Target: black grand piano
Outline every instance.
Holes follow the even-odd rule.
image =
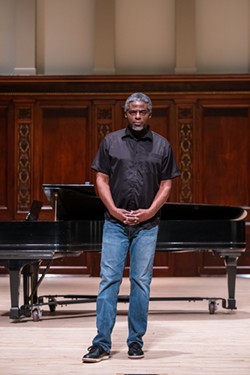
[[[94,302],[97,296],[38,296],[38,288],[54,259],[79,255],[84,252],[101,251],[101,243],[104,207],[101,201],[96,195],[93,185],[88,183],[79,185],[75,184],[65,185],[43,185],[44,191],[55,212],[55,221],[37,221],[41,207],[41,202],[35,200],[26,221],[0,222],[0,263],[6,267],[9,272],[11,305],[10,312],[10,319],[17,319],[32,316],[34,321],[40,318],[40,307],[45,304],[49,306],[50,310],[54,311],[57,305],[64,305],[72,303]],[[210,251],[216,256],[223,257],[227,270],[228,298],[190,297],[176,298],[176,300],[209,300],[209,312],[214,314],[217,299],[221,299],[223,308],[230,309],[236,309],[235,291],[237,264],[238,259],[245,250],[245,222],[246,212],[242,207],[190,204],[166,203],[162,209],[161,221],[156,251]],[[23,277],[23,304],[19,307],[19,297],[21,277]],[[39,278],[39,267],[42,261],[47,262],[47,266]],[[155,297],[151,300],[173,300],[174,298],[163,297],[159,298]],[[119,301],[126,301],[130,297],[120,296]],[[48,303],[43,301],[48,297]],[[62,301],[57,297],[63,297]]]

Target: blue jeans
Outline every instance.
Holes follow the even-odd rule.
[[[150,299],[150,285],[152,278],[153,264],[158,231],[158,226],[148,229],[144,229],[139,226],[126,226],[106,220],[104,223],[103,231],[101,265],[101,278],[97,300],[96,313],[97,334],[93,340],[93,345],[100,345],[105,351],[109,352],[112,346],[111,337],[112,331],[116,321],[117,305],[118,296],[128,251],[130,252],[130,289],[128,319],[128,334],[127,343],[129,346],[132,342],[136,342],[143,346],[143,337],[147,328],[149,297]]]

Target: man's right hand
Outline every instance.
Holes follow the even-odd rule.
[[[133,226],[139,224],[139,219],[137,215],[131,211],[130,211],[123,209],[116,208],[113,212],[110,212],[110,214],[118,220],[122,222],[123,224]]]

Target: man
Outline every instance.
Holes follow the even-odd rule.
[[[111,337],[116,318],[117,300],[128,250],[130,254],[130,290],[128,320],[128,336],[127,341],[129,358],[136,359],[143,357],[143,337],[147,329],[148,311],[154,257],[158,232],[160,209],[169,197],[172,181],[179,173],[169,142],[165,138],[150,130],[149,123],[152,113],[152,103],[150,98],[142,93],[135,93],[127,98],[124,109],[128,124],[127,128],[116,131],[107,135],[102,142],[92,166],[97,173],[96,178],[96,185],[98,193],[106,208],[103,230],[101,266],[101,278],[97,301],[96,319],[97,325],[97,334],[94,338],[91,346],[83,357],[82,362],[97,362],[109,358],[112,344]]]

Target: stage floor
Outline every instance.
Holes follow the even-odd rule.
[[[250,278],[238,276],[236,282],[236,292],[237,310],[231,311],[222,308],[220,300],[216,314],[209,314],[207,301],[186,302],[182,301],[164,301],[150,302],[148,330],[144,340],[145,359],[131,360],[127,358],[126,340],[127,336],[127,315],[128,303],[119,303],[117,320],[113,334],[113,345],[110,359],[96,364],[81,364],[81,357],[87,350],[95,333],[95,303],[59,306],[53,314],[45,305],[40,321],[34,322],[30,317],[17,322],[10,320],[8,315],[10,306],[9,287],[9,279],[6,275],[0,277],[0,373],[4,375],[49,375],[53,374],[68,375],[124,375],[151,375],[250,375]],[[216,277],[184,278],[153,278],[151,292],[151,297],[218,297],[227,298],[227,284],[225,275]],[[52,294],[97,294],[99,278],[89,278],[85,276],[51,276],[45,278],[39,290],[39,295]],[[129,294],[129,280],[125,278],[121,287],[120,295]]]

